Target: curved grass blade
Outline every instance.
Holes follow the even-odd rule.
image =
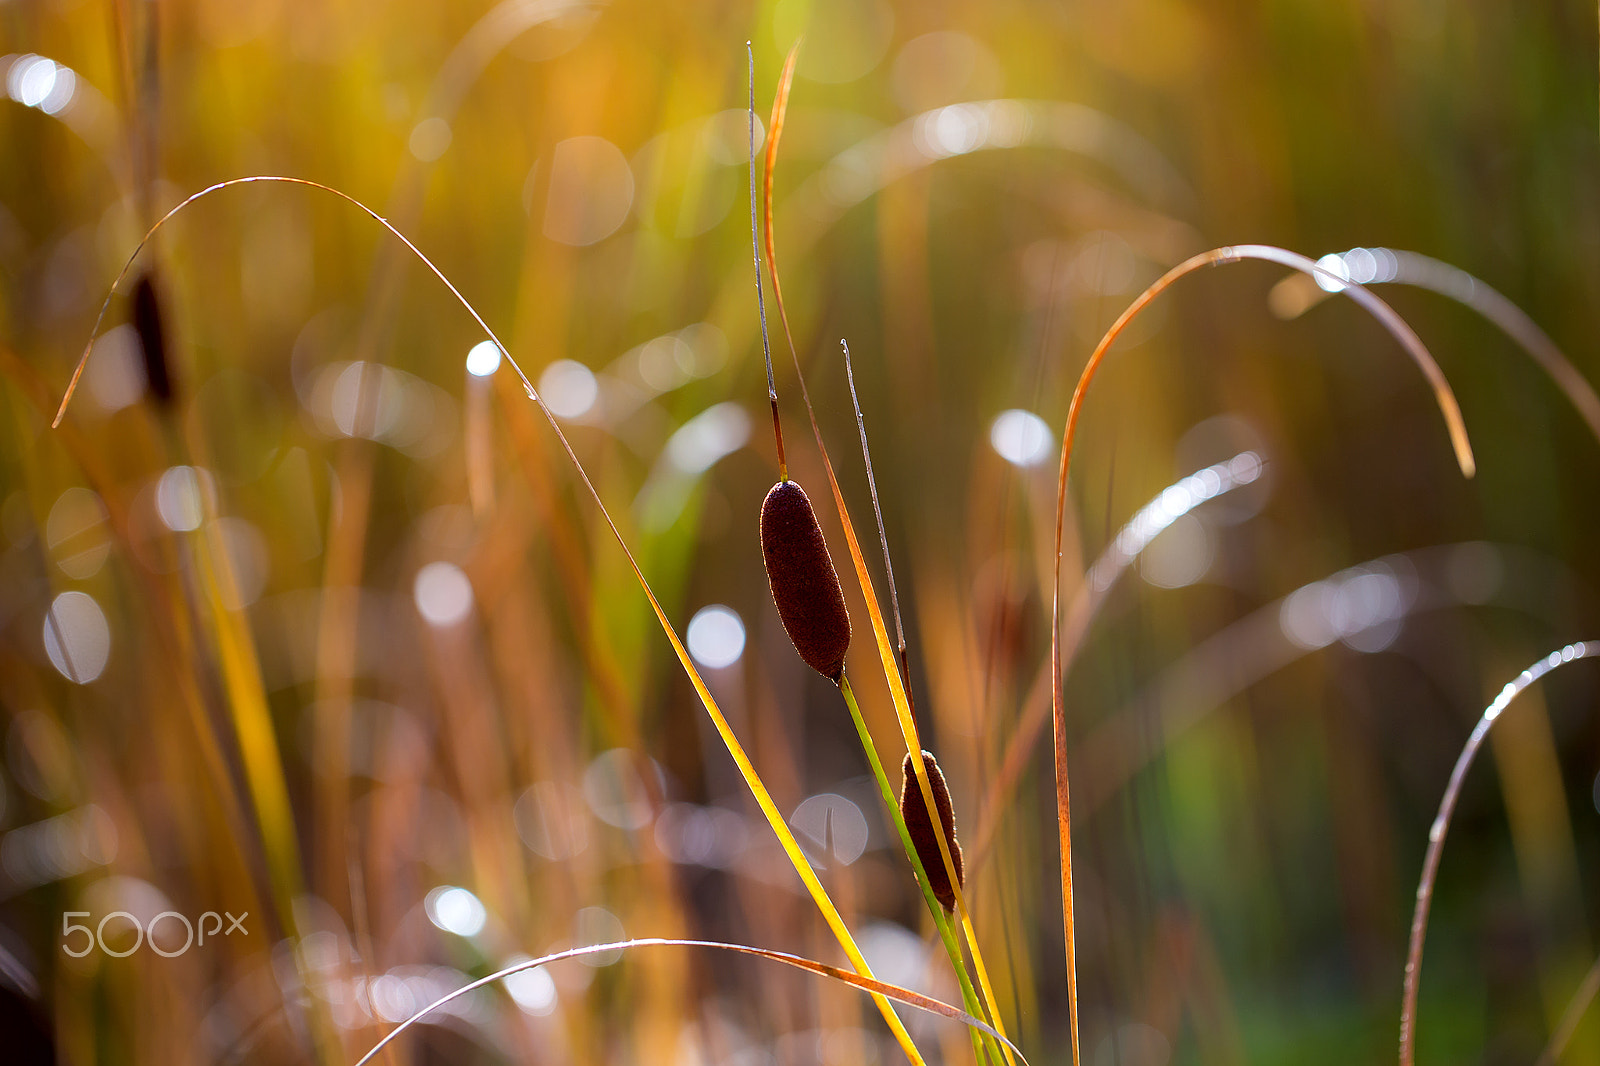
[[[222,181],[191,195],[159,219],[131,253],[104,300],[89,341],[77,365],[52,425],[59,425],[81,377],[113,294],[132,268],[142,250],[167,221],[198,200],[228,188],[255,183],[277,183],[303,186],[329,193],[358,209],[398,239],[452,294],[494,344],[546,418],[566,454],[608,526],[724,744],[790,860],[853,966],[864,976],[871,977],[871,970],[830,897],[823,887],[677,635],[616,524],[552,412],[517,361],[472,304],[424,253],[392,224],[363,203],[341,190],[307,179],[284,176],[260,175]],[[874,993],[875,1002],[909,1059],[918,1066],[924,1061],[887,999]]]
[[[985,1022],[947,1003],[911,990],[785,952],[725,942],[670,938],[637,938],[631,940],[573,948],[516,964],[471,982],[436,1000],[408,1018],[387,1034],[354,1065],[364,1066],[403,1032],[440,1007],[472,992],[519,973],[555,962],[641,947],[683,947],[722,950],[766,959],[846,984],[877,996],[895,1000],[922,1011],[961,1022],[970,1028],[1001,1041],[1027,1066],[1027,1061],[1019,1049]]]
[[[1172,268],[1137,297],[1105,334],[1088,359],[1072,396],[1062,440],[1054,540],[1051,622],[1051,695],[1064,930],[1074,1066],[1080,1062],[1071,854],[1070,803],[1062,685],[1060,578],[1067,481],[1076,429],[1088,387],[1112,343],[1139,313],[1177,280],[1204,267],[1253,259],[1272,262],[1343,285],[1343,291],[1370,312],[1399,342],[1427,378],[1444,419],[1460,470],[1469,479],[1475,473],[1475,462],[1457,402],[1440,368],[1412,329],[1385,302],[1361,286],[1347,282],[1305,256],[1270,245],[1227,246],[1193,256]]]
[[[1012,98],[964,101],[927,110],[861,139],[836,154],[796,190],[792,203],[797,219],[806,219],[806,226],[796,234],[796,244],[803,249],[847,211],[901,179],[944,161],[984,152],[1039,148],[1079,155],[1103,166],[1150,206],[1162,212],[1188,212],[1198,199],[1176,166],[1139,132],[1109,115],[1080,103]],[[965,135],[950,139],[937,131],[942,120],[951,120]],[[1169,213],[1154,216],[1170,221]]]
[[[1380,247],[1335,254],[1347,277],[1354,275],[1352,259],[1358,252],[1370,258],[1373,277],[1362,284],[1401,284],[1420,288],[1445,296],[1473,310],[1500,329],[1545,371],[1587,424],[1592,434],[1600,441],[1600,395],[1554,341],[1522,308],[1480,278],[1448,263],[1416,252]],[[1295,318],[1333,294],[1303,275],[1291,275],[1274,287],[1268,298],[1275,311],[1285,318]]]
[[[1536,661],[1503,688],[1485,710],[1467,740],[1452,771],[1436,817],[1429,830],[1429,842],[1417,891],[1404,974],[1400,1027],[1400,1064],[1412,1066],[1414,1060],[1417,999],[1420,981],[1420,966],[1433,893],[1446,836],[1466,774],[1493,725],[1514,699],[1542,677],[1561,666],[1585,657],[1600,655],[1600,640],[1570,644]]]

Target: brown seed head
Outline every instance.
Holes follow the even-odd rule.
[[[900,800],[900,810],[916,852],[927,874],[932,894],[948,912],[955,908],[955,894],[944,864],[935,830],[915,774],[912,756],[908,751],[902,763],[903,785]],[[962,852],[956,838],[953,809],[943,773],[933,755],[924,749],[923,754],[931,790],[949,848],[957,884],[964,887],[964,872]]]
[[[840,582],[810,501],[797,483],[782,480],[769,491],[762,506],[760,528],[763,555],[772,595],[784,627],[804,662],[836,683],[841,676],[852,632]]]
[[[148,390],[160,406],[170,404],[174,390],[169,370],[164,325],[160,299],[149,272],[141,276],[136,284],[132,299],[133,324],[140,343]]]

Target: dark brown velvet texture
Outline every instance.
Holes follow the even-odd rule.
[[[902,763],[903,784],[900,802],[900,809],[914,847],[928,876],[930,887],[935,897],[948,912],[955,908],[955,893],[944,864],[935,830],[915,774],[912,757],[908,751]],[[929,777],[929,784],[949,848],[957,883],[964,888],[964,870],[961,849],[956,839],[953,809],[947,786],[941,769],[931,753],[924,751],[923,755]]]
[[[784,481],[771,488],[762,506],[760,526],[763,555],[772,595],[785,629],[804,662],[830,680],[839,681],[852,632],[840,582],[809,499],[796,482]]]

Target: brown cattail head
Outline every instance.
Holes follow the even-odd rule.
[[[761,512],[760,527],[763,555],[772,595],[783,625],[803,661],[835,683],[840,679],[852,632],[840,582],[810,501],[797,483],[785,480],[775,485],[766,496]]]
[[[912,755],[908,752],[902,764],[903,784],[900,800],[900,810],[913,845],[929,879],[929,886],[934,896],[948,912],[955,908],[955,893],[944,864],[935,830],[915,774]],[[943,773],[933,755],[924,749],[923,757],[928,775],[930,788],[949,849],[957,885],[964,887],[964,871],[962,853],[956,838],[953,809]]]
[[[144,273],[135,285],[132,300],[133,324],[140,344],[148,390],[160,406],[168,405],[172,401],[174,389],[169,370],[163,316],[160,300],[150,273]]]

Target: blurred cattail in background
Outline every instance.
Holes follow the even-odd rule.
[[[174,387],[170,364],[167,333],[160,297],[156,287],[153,271],[146,271],[139,276],[135,284],[132,299],[132,318],[141,353],[146,385],[150,394],[159,406],[170,406],[174,399]]]

